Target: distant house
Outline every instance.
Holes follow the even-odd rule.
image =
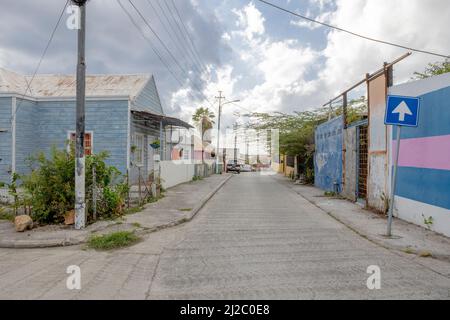
[[[165,115],[163,110],[154,78],[150,75],[89,75],[86,79],[86,131],[85,144],[86,154],[108,151],[110,155],[108,163],[115,166],[123,173],[129,173],[131,183],[137,183],[139,172],[145,180],[154,168],[154,152],[160,153],[161,160],[165,160],[167,154],[166,133],[168,128],[192,128],[186,122]],[[53,146],[64,149],[69,139],[74,139],[75,125],[75,96],[76,82],[74,76],[62,75],[36,75],[27,91],[32,76],[22,75],[0,68],[0,181],[9,181],[12,172],[23,173],[27,172],[26,158],[40,151],[49,152]],[[149,145],[157,139],[161,144],[161,149],[154,149]]]

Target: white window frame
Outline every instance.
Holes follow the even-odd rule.
[[[91,138],[91,153],[93,156],[94,152],[94,132],[92,131],[85,131],[85,134],[90,134]],[[67,146],[67,152],[70,152],[70,146],[71,136],[72,134],[76,134],[76,131],[69,131],[71,130],[67,131],[67,139],[69,142],[69,144]]]
[[[134,158],[136,166],[142,167],[144,166],[145,158],[145,135],[141,133],[135,133],[134,141],[134,145],[136,146],[135,156]],[[138,140],[138,139],[142,139],[142,144],[141,149],[139,149]],[[138,161],[137,156],[138,152],[140,152],[141,160],[142,161]]]

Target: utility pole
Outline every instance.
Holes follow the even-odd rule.
[[[401,137],[401,126],[397,126],[397,132],[396,149],[395,160],[393,170],[393,178],[391,188],[389,203],[388,221],[387,232],[387,236],[390,237],[392,236],[392,227],[394,208],[394,201],[397,184],[397,177],[398,165],[400,149]]]
[[[226,98],[222,96],[222,91],[219,91],[219,95],[220,96],[216,97],[219,101],[219,106],[218,123],[217,142],[216,151],[217,149],[216,160],[216,174],[219,174],[219,159],[220,141],[220,134],[221,120],[222,104],[222,100]]]
[[[249,142],[248,137],[246,133],[247,132],[244,132],[245,136],[246,150],[245,160],[246,164],[250,164],[249,155]]]
[[[221,119],[222,107],[227,104],[239,102],[241,101],[239,100],[228,101],[222,104],[222,100],[225,100],[225,98],[226,97],[222,96],[222,91],[219,91],[219,96],[214,98],[219,99],[219,106],[218,125],[217,144],[216,148],[217,152],[216,157],[216,174],[219,174],[219,160],[220,140],[220,135]]]
[[[257,164],[261,163],[260,162],[259,146],[260,138],[260,132],[258,129],[257,134]]]
[[[76,159],[75,170],[75,229],[79,230],[85,228],[86,218],[85,187],[85,152],[84,148],[85,128],[85,78],[86,74],[85,51],[85,37],[86,15],[86,0],[72,0],[80,8],[80,27],[78,30],[78,56],[76,82],[76,138],[75,155]]]
[[[237,164],[237,123],[235,123],[234,126],[234,136],[235,134],[234,139],[234,163]]]

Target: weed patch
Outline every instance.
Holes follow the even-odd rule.
[[[130,246],[136,243],[140,238],[133,233],[126,231],[122,231],[104,235],[96,236],[91,237],[88,242],[88,246],[93,249],[100,250],[109,250],[121,248]]]

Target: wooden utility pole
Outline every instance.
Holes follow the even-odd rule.
[[[85,228],[86,220],[85,186],[85,152],[84,148],[85,128],[85,78],[86,74],[85,51],[85,37],[86,15],[86,0],[72,0],[80,9],[80,27],[78,30],[78,56],[76,82],[76,138],[75,155],[76,159],[75,170],[75,229],[79,230]]]

